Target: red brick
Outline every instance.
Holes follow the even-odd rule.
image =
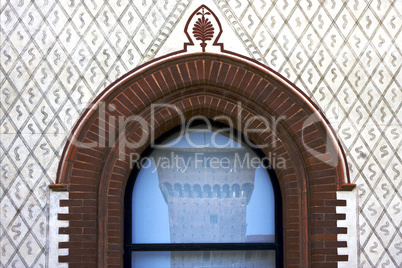
[[[146,80],[147,79],[142,79],[138,81],[137,84],[140,89],[137,94],[141,94],[141,92],[146,95],[148,99],[152,102],[156,100],[157,100],[157,94],[155,93],[153,88],[151,88]],[[157,89],[156,87],[155,89]]]
[[[154,77],[155,76],[150,75],[146,77],[145,78],[146,83],[147,81],[147,85],[150,90],[152,90],[155,95],[156,99],[162,98],[161,97],[165,94],[164,93],[159,86],[159,85]]]
[[[217,79],[220,69],[221,63],[216,61],[213,61],[209,77],[208,76],[209,83],[210,83],[214,84]]]
[[[58,214],[58,220],[69,220],[67,221],[74,220],[82,220],[82,214],[76,214],[70,213],[68,214]]]
[[[229,65],[224,63],[220,66],[220,70],[216,80],[216,85],[220,87],[224,86],[224,83],[228,74],[229,66]]]
[[[198,85],[199,83],[199,79],[197,71],[197,67],[195,63],[196,62],[191,61],[186,63],[187,70],[188,68],[189,75],[191,78],[191,84],[194,85]]]
[[[180,73],[181,79],[182,77],[183,85],[184,87],[188,87],[192,85],[192,81],[187,68],[187,64],[185,63],[180,63],[182,64],[178,64],[178,66],[177,66]]]
[[[83,228],[75,227],[62,227],[60,228],[59,229],[59,233],[62,234],[82,234]]]
[[[182,79],[181,75],[178,69],[178,66],[174,65],[169,68],[173,78],[174,82],[174,83],[178,86],[176,87],[180,89],[184,87],[184,83]]]

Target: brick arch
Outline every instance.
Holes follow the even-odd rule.
[[[69,199],[62,204],[69,207],[69,213],[58,217],[70,221],[69,227],[61,228],[60,233],[70,234],[70,242],[64,242],[59,246],[69,249],[69,256],[59,256],[60,262],[68,262],[76,267],[88,265],[116,267],[121,266],[123,253],[124,191],[130,172],[130,155],[134,153],[139,155],[147,148],[151,141],[186,120],[198,115],[224,122],[229,119],[234,121],[233,127],[241,131],[256,144],[262,147],[264,153],[285,161],[284,167],[276,170],[283,200],[284,255],[285,266],[306,267],[324,262],[335,267],[337,262],[346,258],[337,254],[337,248],[345,244],[337,241],[337,235],[346,230],[336,227],[336,221],[343,216],[336,214],[336,206],[345,204],[336,200],[336,191],[353,187],[349,182],[346,161],[341,147],[324,115],[301,91],[285,79],[265,66],[251,60],[231,55],[216,55],[203,53],[174,55],[152,61],[128,73],[109,87],[95,99],[92,105],[79,119],[66,145],[59,165],[56,188],[64,188],[69,191]],[[118,129],[117,119],[127,120],[123,131]],[[262,118],[278,122],[275,126],[264,122]],[[124,141],[134,144],[142,145],[132,149]],[[257,130],[249,133],[244,132],[247,127]]]

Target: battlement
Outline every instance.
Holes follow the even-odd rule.
[[[250,200],[254,186],[255,171],[259,164],[259,158],[250,150],[242,148],[163,148],[154,151],[152,158],[157,169],[160,188],[169,209],[170,238],[172,243],[197,242],[203,243],[214,242],[244,242],[246,238],[246,207]]]
[[[213,185],[205,184],[202,185],[198,184],[191,185],[187,183],[183,185],[183,184],[176,183],[173,185],[167,182],[163,182],[165,183],[160,184],[160,187],[166,202],[170,198],[175,198],[173,197],[182,198],[239,198],[246,197],[248,202],[251,196],[253,189],[253,185],[250,183],[245,183],[241,185],[241,186],[237,183],[231,185],[227,184],[221,185],[217,184]]]
[[[244,196],[250,198],[254,185],[255,170],[259,163],[259,158],[249,150],[242,148],[163,148],[155,151],[153,158],[154,163],[157,168],[160,186],[165,198],[172,197],[213,198],[227,198],[231,197],[236,198]]]

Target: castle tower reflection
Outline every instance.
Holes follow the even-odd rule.
[[[153,156],[156,163],[160,188],[168,207],[170,235],[171,243],[233,243],[256,242],[272,242],[274,238],[270,235],[255,235],[247,236],[246,210],[254,189],[254,181],[258,158],[251,150],[243,148],[213,148],[209,147],[197,148],[168,148],[164,147],[155,151]],[[171,267],[265,267],[267,256],[267,252],[259,251],[194,251],[190,252],[178,251],[171,253]]]

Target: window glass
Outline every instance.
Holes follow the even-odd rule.
[[[215,267],[219,268],[226,267],[247,267],[270,268],[276,267],[275,261],[276,261],[275,251],[271,250],[242,250],[244,251],[239,250],[233,251],[230,250],[226,251],[164,251],[142,252],[132,252],[132,267],[150,267],[154,268],[179,267],[206,267],[211,268]]]
[[[271,181],[264,165],[254,151],[238,141],[230,138],[222,132],[212,131],[208,129],[196,129],[182,135],[176,135],[159,148],[155,149],[150,156],[142,159],[138,163],[140,170],[134,184],[132,204],[132,244],[167,243],[251,243],[258,242],[275,243],[275,201]],[[168,252],[160,253],[133,252],[137,257],[132,260],[140,259],[144,256],[156,256],[161,259],[167,258]],[[222,258],[230,258],[231,251],[227,251]],[[200,260],[206,259],[200,256]],[[175,252],[176,256],[181,255]]]

